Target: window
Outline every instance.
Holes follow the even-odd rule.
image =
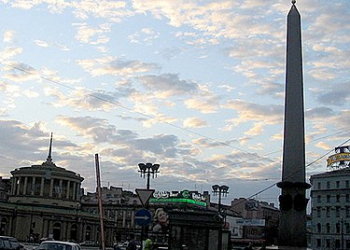
[[[321,182],[318,182],[317,184],[317,188],[320,189],[321,189]]]
[[[346,188],[350,188],[350,185],[349,180],[346,180],[345,184]]]
[[[336,202],[340,202],[340,195],[336,195]]]
[[[317,203],[321,203],[321,195],[318,195],[317,198]]]
[[[330,200],[331,196],[329,195],[328,194],[326,200],[327,198],[327,203],[330,203]]]
[[[340,227],[341,229],[340,223],[336,223],[336,233],[340,234],[339,233],[341,232]]]
[[[346,194],[346,202],[350,202],[350,195],[348,194]]]
[[[328,222],[326,225],[326,232],[329,233],[330,233],[330,224]]]
[[[340,181],[336,181],[336,188],[340,188]]]
[[[316,244],[319,249],[321,246],[321,239],[317,239],[317,240]]]
[[[331,244],[331,240],[330,239],[326,239],[326,247],[329,248],[330,248]]]
[[[330,210],[331,208],[330,207],[326,207],[326,217],[330,217]]]
[[[346,234],[350,234],[350,224],[349,223],[345,223],[345,232]]]
[[[338,249],[340,248],[340,240],[338,239],[336,239],[335,244],[335,248]]]
[[[321,233],[322,230],[321,225],[319,222],[317,225],[317,233]]]
[[[317,207],[317,216],[318,218],[321,217],[321,208],[319,207]]]
[[[331,182],[327,181],[327,189],[330,189],[330,183]]]
[[[340,208],[338,205],[336,208],[336,217],[340,217]]]
[[[346,217],[349,218],[350,216],[350,208],[348,205],[346,208]]]

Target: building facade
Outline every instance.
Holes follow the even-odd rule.
[[[310,176],[310,181],[312,185],[311,195],[312,215],[312,230],[311,245],[312,249],[324,250],[337,249],[350,249],[350,182],[349,151],[340,150],[336,149],[336,154],[328,158],[328,165],[331,169],[331,171]]]
[[[259,244],[264,243],[267,245],[276,244],[278,236],[278,230],[280,211],[278,208],[274,207],[274,203],[269,203],[252,199],[238,198],[240,199],[234,199],[231,203],[231,210],[238,214],[242,219],[235,222],[240,226],[239,230],[241,231],[240,235],[242,235],[242,239],[235,239],[236,243],[243,242],[255,242]]]

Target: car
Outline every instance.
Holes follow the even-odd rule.
[[[51,240],[49,241],[45,241],[41,242],[39,246],[35,249],[38,250],[81,250],[81,248],[79,244],[78,243],[62,241]]]
[[[79,244],[82,246],[96,246],[97,244],[93,241],[84,241]]]
[[[0,236],[0,250],[25,250],[24,246],[20,244],[18,240],[14,237],[6,236]]]

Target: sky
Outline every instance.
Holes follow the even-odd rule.
[[[84,176],[82,185],[86,192],[94,192],[96,187],[95,153],[99,156],[102,187],[120,187],[131,191],[146,187],[146,181],[138,172],[138,163],[160,163],[159,173],[149,184],[157,191],[190,190],[211,191],[214,184],[229,186],[229,193],[221,202],[228,205],[235,198],[253,198],[278,205],[280,190],[274,185],[281,180],[283,137],[286,35],[286,16],[292,4],[290,0],[146,0],[79,0],[0,0],[0,177],[9,178],[13,169],[43,163],[47,158],[51,131],[53,133],[52,158],[56,165]],[[302,19],[306,161],[306,182],[314,174],[328,171],[326,161],[338,145],[349,145],[350,102],[350,1],[298,0],[296,4]],[[212,201],[217,201],[218,197],[213,196]]]

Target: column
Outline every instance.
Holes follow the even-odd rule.
[[[67,187],[66,191],[67,189],[66,194],[66,199],[69,199],[70,187],[71,182],[69,179],[67,182]]]
[[[32,197],[35,193],[36,184],[35,186],[36,177],[32,177],[32,181],[31,192]]]
[[[63,181],[62,178],[59,182],[60,191],[59,196],[59,198],[62,198],[63,187],[62,183]]]
[[[44,181],[45,181],[44,177],[41,177],[41,183],[40,192],[40,196],[43,196],[44,194]]]
[[[76,200],[76,182],[73,182],[73,200]]]
[[[28,177],[26,177],[28,176],[24,177],[24,185],[22,194],[25,195],[26,195],[27,191]]]
[[[49,193],[49,197],[53,197],[52,196],[53,191],[52,193],[53,190],[54,180],[53,177],[50,181],[50,188]]]
[[[18,177],[16,181],[16,187],[17,191],[16,189],[16,195],[19,195],[20,193],[20,187],[21,177]]]

